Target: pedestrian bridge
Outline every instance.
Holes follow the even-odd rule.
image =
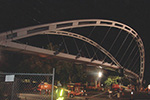
[[[109,20],[97,19],[85,19],[83,20],[75,20],[59,22],[40,25],[28,27],[20,29],[13,30],[1,33],[0,36],[0,45],[2,49],[7,50],[15,51],[25,53],[35,54],[44,57],[51,57],[73,61],[76,63],[83,63],[88,65],[97,66],[101,66],[107,69],[123,69],[126,76],[134,78],[139,79],[142,84],[144,72],[145,64],[145,57],[144,46],[142,41],[140,37],[136,31],[130,27],[122,23],[114,21]]]

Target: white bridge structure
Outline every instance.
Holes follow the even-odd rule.
[[[136,31],[130,27],[122,23],[114,21],[109,20],[97,19],[85,19],[83,20],[75,20],[58,22],[28,27],[9,31],[1,33],[0,36],[0,45],[2,49],[6,50],[17,51],[27,53],[35,54],[41,56],[45,56],[45,57],[49,56],[61,59],[65,59],[80,63],[86,63],[87,65],[102,66],[103,68],[116,69],[123,69],[126,76],[131,77],[135,79],[138,79],[142,84],[144,74],[145,62],[145,55],[144,46],[142,41],[140,37]],[[57,50],[51,50],[40,47],[39,47],[22,42],[17,42],[23,40],[26,40],[28,38],[36,36],[45,36],[43,35],[50,37],[55,35],[63,38],[63,42]],[[69,46],[66,44],[70,42],[64,38],[70,38],[70,40],[74,41],[77,53],[70,53],[73,51],[69,51]],[[92,48],[94,48],[94,52],[92,56],[82,55],[83,51],[82,49],[86,48],[87,54],[91,54],[91,50],[88,51],[88,46],[87,49],[85,45],[81,45],[82,43],[87,45],[91,45]],[[61,52],[60,48],[63,44],[65,48],[65,51]],[[100,60],[95,58],[97,57],[96,56],[100,57],[98,53],[103,55],[103,56]],[[96,39],[91,35],[96,33],[93,32],[96,31],[97,40],[93,40]],[[91,28],[93,29],[89,32],[89,30],[85,31],[81,31],[80,29],[85,30]],[[57,39],[53,38],[49,40],[59,41]],[[80,49],[78,43],[75,41],[80,41]],[[36,41],[39,42],[44,41],[40,39]],[[103,38],[101,34],[101,33],[104,33]],[[104,30],[99,32],[98,29],[101,30]],[[130,46],[135,45],[134,48]],[[99,40],[98,37],[102,37]],[[107,62],[106,59],[110,59]],[[114,35],[116,35],[115,38],[114,37],[113,39]],[[119,38],[120,36],[120,40],[118,40]],[[109,41],[110,39],[110,43],[108,43]],[[114,46],[118,46],[118,48],[116,47]],[[120,50],[124,49],[124,51]],[[106,40],[104,39],[109,38]],[[126,45],[126,47],[123,46]],[[121,41],[123,42],[118,42]]]

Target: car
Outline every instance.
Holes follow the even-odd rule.
[[[74,98],[72,97],[77,96],[81,96],[88,95],[86,93],[86,89],[85,91],[84,86],[80,83],[70,83],[67,85],[68,91],[68,97]]]
[[[50,94],[52,89],[52,84],[48,84],[47,82],[41,82],[38,86],[37,90],[40,91],[40,94]]]

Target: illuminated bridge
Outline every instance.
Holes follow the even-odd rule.
[[[130,77],[135,79],[139,79],[140,83],[142,83],[143,79],[145,63],[145,57],[144,46],[142,41],[140,37],[136,31],[130,27],[122,23],[114,21],[109,20],[97,19],[88,19],[84,20],[75,20],[52,23],[23,28],[6,32],[0,33],[0,45],[2,49],[6,50],[17,51],[25,53],[29,53],[38,55],[42,57],[52,57],[62,59],[70,60],[76,63],[83,63],[88,65],[97,66],[101,66],[106,69],[122,69],[127,77]]]

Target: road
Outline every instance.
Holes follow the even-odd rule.
[[[21,97],[21,100],[50,100],[50,96],[48,95],[44,95],[36,94],[24,93],[20,93],[19,96],[20,99]]]
[[[108,93],[102,92],[99,93],[97,92],[94,93],[89,93],[89,95],[87,96],[76,96],[73,98],[67,98],[66,96],[65,100],[115,100],[118,98],[115,96],[110,99],[108,96]],[[134,92],[133,96],[131,96],[130,92],[125,92],[124,94],[126,95],[122,96],[121,97],[119,100],[150,100],[150,95],[144,92]],[[22,99],[20,100],[50,100],[50,96],[48,95],[32,94],[22,93],[20,95],[19,93],[19,97]]]

